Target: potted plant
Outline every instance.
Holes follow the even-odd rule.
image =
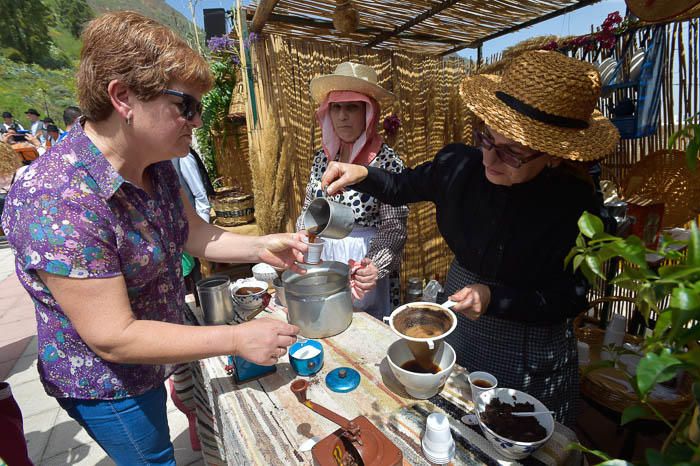
[[[644,457],[649,465],[700,464],[700,424],[698,405],[700,401],[700,331],[700,269],[700,231],[696,222],[691,223],[690,237],[684,241],[676,241],[668,237],[663,238],[655,252],[647,249],[640,238],[633,236],[622,238],[605,233],[602,221],[597,217],[585,212],[578,222],[580,232],[575,245],[566,259],[566,266],[572,262],[574,270],[580,270],[593,285],[597,276],[604,279],[603,264],[614,258],[620,258],[620,273],[612,280],[617,286],[633,291],[637,308],[648,324],[652,310],[657,316],[653,331],[644,338],[641,348],[643,354],[631,383],[641,403],[630,407],[623,412],[621,422],[625,424],[645,416],[654,415],[671,428],[671,432],[660,450],[648,449]],[[649,396],[654,385],[671,379],[680,371],[684,371],[692,381],[692,402],[675,423],[671,423],[651,404]],[[700,146],[700,124],[690,123],[671,138],[670,146],[685,138],[687,145],[686,154],[689,167],[695,170]],[[579,446],[574,446],[601,458],[606,465],[632,464],[625,460],[612,459],[605,453]],[[667,260],[667,264],[653,270],[647,263],[646,253],[655,253]],[[659,308],[659,300],[670,296],[669,306]]]

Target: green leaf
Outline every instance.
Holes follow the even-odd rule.
[[[604,227],[601,219],[596,216],[591,214],[588,212],[584,212],[578,221],[579,230],[588,238],[594,238],[596,234],[603,233],[604,231]]]
[[[602,271],[602,265],[598,257],[594,256],[585,256],[586,263],[593,273],[598,276],[604,280],[606,278]]]
[[[598,466],[634,466],[634,464],[624,460],[618,459],[612,459],[614,460],[603,461],[605,462],[598,463]]]
[[[579,252],[579,248],[575,247],[572,247],[568,254],[565,258],[564,263],[564,269],[565,271],[571,261]]]
[[[700,266],[674,265],[676,266],[664,266],[659,268],[659,274],[661,278],[657,283],[676,283],[680,280],[691,277],[696,274],[700,274]]]
[[[661,354],[652,353],[648,353],[640,361],[637,368],[636,378],[640,393],[644,394],[648,393],[657,382],[662,382],[673,378],[673,374],[669,375],[669,371],[682,365],[682,362],[672,355],[669,349],[663,349]]]
[[[601,247],[597,254],[597,255],[601,262],[605,262],[619,255],[617,251],[613,248],[610,247],[606,245],[606,246]]]
[[[640,239],[635,236],[631,236],[622,241],[611,243],[609,246],[618,253],[621,257],[645,270],[648,269],[645,255],[646,253],[646,248]]]
[[[700,231],[696,222],[692,222],[691,227],[691,232],[690,237],[688,243],[687,260],[687,264],[694,266],[700,266]]]
[[[641,418],[653,416],[653,413],[646,407],[642,405],[633,405],[626,408],[622,414],[621,421],[621,425],[624,425],[630,422]]]
[[[583,274],[587,280],[591,285],[596,285],[596,277],[595,273],[591,270],[586,261],[583,261],[581,264],[580,269]]]
[[[598,450],[590,449],[580,444],[576,443],[572,443],[565,447],[569,450],[578,450],[598,457],[604,460],[609,461],[613,459],[606,453],[602,451]]]
[[[576,246],[582,249],[586,248],[586,241],[582,234],[579,234],[577,237],[576,242]]]
[[[574,257],[573,262],[573,268],[574,272],[577,271],[585,257],[584,255],[578,255]]]
[[[672,311],[667,309],[660,313],[657,319],[656,325],[654,329],[654,335],[659,336],[663,335],[665,331],[669,328],[672,322]]]
[[[686,311],[692,311],[700,308],[700,295],[691,289],[687,288],[675,288],[672,293],[670,304],[670,306]]]

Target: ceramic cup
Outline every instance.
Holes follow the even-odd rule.
[[[431,413],[426,420],[426,427],[422,442],[422,447],[424,455],[431,463],[438,464],[447,464],[454,458],[455,452],[455,443],[451,433],[449,422],[446,416],[440,413]]]
[[[480,394],[496,388],[498,384],[496,377],[489,373],[481,371],[470,372],[468,379],[472,395],[472,399],[478,411],[483,411],[484,407],[481,403]]]
[[[308,245],[308,249],[306,253],[304,253],[304,262],[307,264],[318,264],[321,260],[321,256],[325,242],[322,238],[316,238],[314,243],[308,243],[308,238],[303,238],[303,242]]]

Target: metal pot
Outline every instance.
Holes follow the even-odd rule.
[[[230,281],[229,277],[224,275],[214,275],[197,282],[196,287],[204,317],[204,321],[208,324],[226,324],[234,319],[234,312],[233,303],[229,289]]]
[[[305,227],[308,231],[313,232],[318,236],[326,238],[337,239],[345,238],[353,229],[354,225],[354,213],[352,207],[336,202],[330,200],[324,197],[314,199],[303,214],[303,219]]]
[[[347,328],[352,321],[352,300],[349,283],[349,268],[347,264],[334,261],[326,261],[316,265],[300,264],[307,272],[303,275],[289,270],[285,271],[282,276],[288,313],[289,323],[299,326],[301,335],[308,338],[323,338],[339,334]]]

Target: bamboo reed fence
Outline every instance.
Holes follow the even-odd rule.
[[[332,72],[338,63],[352,59],[372,66],[378,73],[379,84],[397,95],[396,103],[383,109],[380,121],[393,112],[400,117],[402,124],[396,138],[384,138],[401,156],[409,167],[431,159],[441,147],[452,141],[470,139],[471,129],[466,109],[459,97],[459,82],[473,70],[473,65],[459,58],[444,59],[433,56],[422,56],[399,51],[377,50],[290,39],[269,35],[252,46],[259,126],[249,131],[252,157],[264,157],[268,162],[265,173],[254,175],[254,183],[259,185],[256,191],[277,190],[286,183],[287,207],[279,224],[291,230],[300,211],[314,153],[320,146],[320,132],[315,117],[316,105],[310,96],[309,83],[313,77]],[[402,272],[403,281],[409,276],[445,278],[452,255],[437,230],[434,207],[427,203],[412,205],[408,223],[409,238],[404,253]],[[275,130],[269,121],[277,121],[288,145],[288,163],[279,168],[279,154],[261,154],[259,149]],[[256,217],[265,216],[272,210],[282,211],[273,204],[261,203],[256,196]],[[273,176],[281,171],[285,174],[282,178]]]
[[[283,217],[265,223],[291,231],[301,208],[313,153],[320,145],[320,132],[314,117],[315,105],[311,98],[308,85],[313,77],[331,72],[339,62],[350,60],[359,61],[374,67],[378,74],[379,84],[398,95],[393,106],[382,109],[382,118],[395,112],[403,123],[395,139],[384,138],[397,150],[409,167],[431,159],[444,144],[454,141],[471,141],[471,117],[459,97],[458,85],[464,77],[477,71],[474,63],[457,57],[443,58],[398,50],[372,49],[317,40],[302,40],[269,33],[251,45],[252,67],[258,124],[249,126],[250,155],[261,160],[250,163],[254,167],[263,167],[264,173],[253,172],[254,190],[276,192],[275,196],[266,196],[264,205],[256,197],[256,214],[258,218],[276,212]],[[667,147],[670,135],[679,128],[679,123],[698,112],[698,18],[666,25],[668,44],[658,133],[649,137],[622,142],[616,152],[603,161],[603,177],[620,183],[632,165],[649,153]],[[433,206],[426,204],[411,205],[408,242],[405,249],[402,271],[403,282],[410,276],[443,278],[453,257],[436,228]],[[263,149],[264,141],[271,136],[269,121],[277,121],[284,136],[286,153],[281,146],[267,153]],[[502,67],[501,59],[507,61],[517,54],[517,49],[485,59],[482,69],[498,73]],[[597,63],[602,57],[595,51],[576,50],[571,55]],[[638,30],[619,39],[613,54],[619,58],[623,41],[630,37],[639,42],[644,31]],[[529,41],[521,47],[524,51],[550,41],[546,39]],[[605,101],[601,101],[601,109],[608,114],[609,109]],[[285,211],[273,204],[285,200]]]

